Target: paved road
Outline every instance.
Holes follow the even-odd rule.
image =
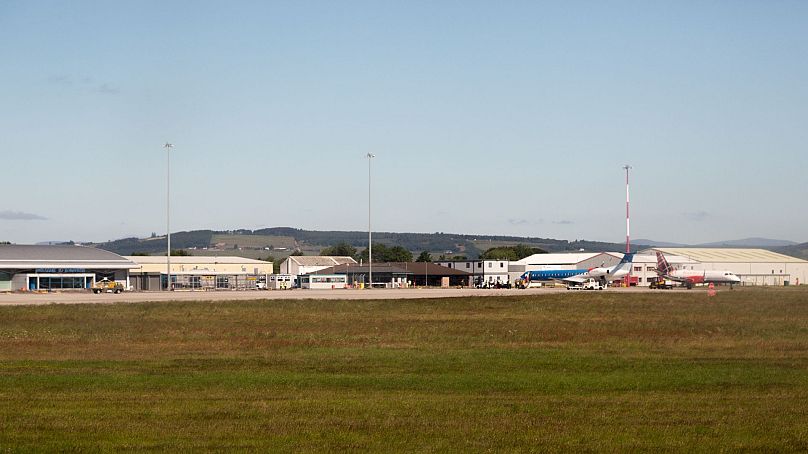
[[[0,294],[0,306],[58,304],[127,303],[165,301],[220,301],[243,300],[278,299],[405,299],[457,297],[472,296],[500,296],[545,295],[568,292],[563,288],[544,288],[520,290],[516,289],[445,289],[433,288],[427,289],[413,288],[411,289],[382,289],[366,290],[350,289],[328,290],[242,291],[208,291],[142,292],[127,292],[120,294],[94,294],[87,292],[17,293]],[[688,290],[651,290],[644,288],[610,288],[606,292],[667,292]]]

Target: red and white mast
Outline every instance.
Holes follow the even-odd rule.
[[[630,213],[629,209],[630,205],[629,190],[629,170],[633,167],[627,164],[623,168],[626,172],[626,253],[630,253]]]

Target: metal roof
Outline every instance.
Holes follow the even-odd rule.
[[[599,252],[589,252],[587,253],[561,253],[535,254],[527,257],[515,262],[511,262],[512,264],[525,265],[569,265],[576,264],[594,257],[602,253]]]
[[[683,256],[699,262],[722,263],[808,263],[808,261],[762,249],[720,248],[652,248],[648,251],[660,251],[667,255],[669,254]]]
[[[668,263],[672,265],[689,264],[687,265],[698,263],[698,261],[691,259],[687,257],[677,255],[673,255],[665,253],[665,258]],[[656,253],[652,254],[638,253],[633,256],[632,263],[640,264],[641,263],[652,264],[656,265],[657,261]]]
[[[117,254],[104,250],[91,247],[68,245],[0,245],[0,268],[7,269],[54,268],[88,268],[111,269],[130,269],[137,268],[136,264]]]
[[[224,264],[259,264],[263,265],[270,264],[270,262],[235,256],[171,256],[171,264],[201,264],[205,265]],[[125,256],[125,258],[138,264],[167,264],[167,256]]]
[[[289,256],[287,260],[291,260],[301,266],[331,266],[340,265],[346,263],[356,264],[357,263],[352,257],[344,256]]]
[[[428,262],[384,262],[373,264],[373,273],[380,273],[412,274],[421,275],[427,274],[431,276],[470,276],[471,274],[467,272],[438,265]],[[352,274],[369,273],[369,266],[366,264],[361,265],[353,264],[342,264],[337,266],[331,267],[311,273],[316,275],[327,274],[344,274],[348,273]]]

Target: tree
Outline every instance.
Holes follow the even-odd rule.
[[[323,256],[346,256],[351,257],[355,256],[357,252],[356,248],[347,243],[343,241],[334,245],[321,250],[320,255]]]
[[[187,251],[183,249],[172,249],[171,252],[171,256],[190,256],[193,254],[191,254]],[[165,253],[162,255],[166,255]]]
[[[373,244],[373,262],[409,262],[413,260],[412,252],[401,246],[388,247],[383,244]],[[362,262],[367,262],[368,258],[368,251],[367,248],[360,252],[358,257]]]
[[[136,251],[129,254],[132,256],[148,256],[151,255],[147,252],[142,252]]]
[[[480,259],[497,260],[509,260],[513,261],[520,260],[531,255],[542,253],[546,253],[547,252],[539,248],[531,247],[522,244],[518,244],[514,246],[507,246],[490,248],[480,255]]]
[[[381,261],[390,262],[409,262],[413,261],[413,256],[411,252],[405,248],[401,246],[394,246],[388,250],[388,254],[385,260]]]
[[[422,251],[416,260],[416,262],[432,262],[432,258],[428,251]]]
[[[302,256],[305,254],[300,250],[298,249],[296,250],[289,255],[291,256]]]

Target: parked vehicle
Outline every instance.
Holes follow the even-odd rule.
[[[671,280],[661,278],[651,282],[649,287],[652,289],[673,289],[675,285],[675,282]]]
[[[601,281],[596,279],[591,278],[581,283],[575,283],[567,285],[567,290],[603,290],[606,286]]]
[[[105,293],[119,293],[123,292],[124,288],[122,284],[118,282],[109,280],[108,278],[103,278],[102,280],[95,282],[91,289],[94,294]]]

